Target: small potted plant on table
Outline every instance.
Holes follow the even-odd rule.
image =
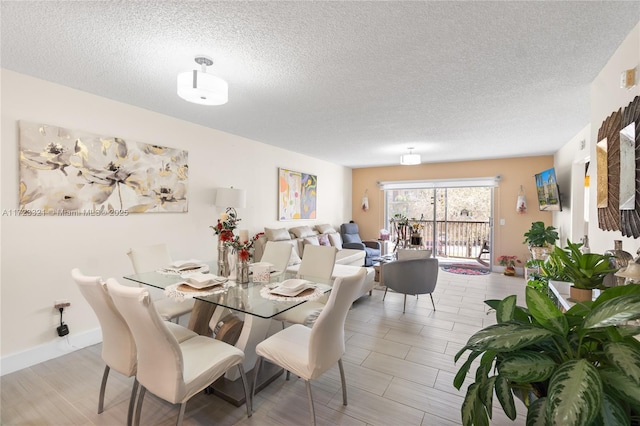
[[[604,288],[603,282],[606,275],[617,270],[616,268],[611,268],[610,263],[611,255],[594,253],[582,253],[580,249],[581,243],[573,243],[567,240],[567,248],[563,249],[557,246],[554,248],[553,255],[561,264],[565,275],[568,279],[573,284],[570,288],[570,297],[574,300],[580,302],[588,301],[592,300],[592,289]]]
[[[544,260],[552,250],[552,247],[558,239],[559,237],[555,227],[551,226],[545,226],[544,222],[540,221],[536,222],[533,222],[529,231],[524,234],[525,239],[523,242],[528,245],[534,259],[540,259]]]
[[[517,256],[512,256],[502,255],[497,259],[500,265],[504,267],[504,275],[511,276],[515,276],[516,272],[515,269],[516,263],[521,263]]]

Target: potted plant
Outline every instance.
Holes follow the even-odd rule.
[[[504,275],[511,276],[515,276],[516,272],[515,269],[516,263],[522,263],[517,258],[517,256],[502,255],[497,259],[500,265],[504,267]]]
[[[607,289],[595,301],[576,305],[562,313],[549,298],[532,288],[526,288],[526,309],[516,305],[516,295],[509,296],[503,300],[486,300],[487,304],[495,309],[497,323],[475,333],[455,356],[456,363],[467,350],[471,352],[455,376],[454,384],[459,390],[467,377],[473,377],[474,381],[468,388],[461,410],[463,425],[488,425],[492,414],[492,403],[494,392],[505,414],[512,420],[517,418],[513,395],[523,400],[527,409],[526,425],[631,425],[640,423],[640,345],[634,336],[640,333],[640,325],[629,325],[628,321],[640,318],[640,285],[632,284]],[[467,376],[472,365],[477,365],[475,374]]]
[[[545,226],[544,222],[540,221],[532,222],[531,228],[524,235],[525,238],[523,242],[528,245],[534,259],[545,259],[548,254],[551,250],[551,246],[553,246],[559,237],[555,227],[551,226]]]
[[[603,288],[603,282],[606,275],[617,270],[616,268],[611,268],[610,263],[611,255],[594,253],[582,253],[580,243],[572,243],[567,239],[567,248],[563,249],[557,246],[554,249],[553,254],[562,265],[564,273],[573,284],[570,288],[570,294],[571,298],[577,301],[588,301],[592,299],[592,290],[598,288]]]
[[[541,261],[540,270],[541,275],[544,276],[548,283],[550,283],[561,293],[569,293],[569,290],[572,283],[571,278],[565,271],[564,265],[554,250],[548,256],[544,261]]]

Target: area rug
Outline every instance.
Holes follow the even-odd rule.
[[[476,265],[453,264],[449,265],[441,266],[441,269],[446,272],[457,274],[468,275],[485,275],[491,273],[488,269],[480,267]]]

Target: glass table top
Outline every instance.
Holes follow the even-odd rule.
[[[199,295],[194,297],[195,299],[211,303],[244,313],[264,318],[271,318],[276,315],[306,302],[306,300],[301,300],[282,298],[286,300],[274,300],[263,297],[260,291],[265,287],[275,287],[281,281],[295,277],[294,274],[285,273],[278,276],[272,276],[269,283],[251,283],[251,275],[249,284],[240,284],[230,280],[222,285],[224,289],[210,295],[203,296]],[[181,275],[155,271],[124,276],[125,279],[144,285],[164,290],[168,287],[186,281]],[[331,291],[332,280],[321,279],[310,277],[303,277],[313,283],[323,294]],[[208,263],[212,272],[217,270],[216,263]]]

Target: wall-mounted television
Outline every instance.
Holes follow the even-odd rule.
[[[554,168],[550,168],[535,175],[536,186],[539,208],[542,211],[562,211],[559,189],[557,182]]]

